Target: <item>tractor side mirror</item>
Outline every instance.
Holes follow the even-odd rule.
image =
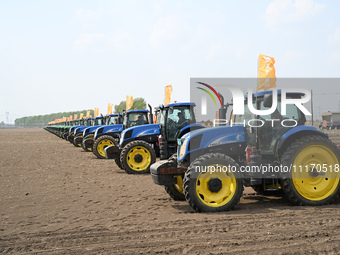
[[[169,109],[169,113],[172,114],[174,110],[174,107],[172,105]]]
[[[272,98],[273,100],[272,94],[266,94],[265,96],[264,94],[263,105],[264,107],[269,108],[272,106],[272,100],[273,102]]]

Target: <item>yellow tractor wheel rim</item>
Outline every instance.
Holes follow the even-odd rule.
[[[339,180],[338,175],[339,173],[334,166],[338,166],[339,171],[339,162],[335,154],[327,147],[320,145],[312,145],[305,148],[301,151],[299,153],[295,159],[292,168],[292,181],[297,192],[303,197],[311,201],[320,201],[325,199],[332,195],[338,186]]]
[[[137,171],[143,171],[147,169],[150,166],[151,162],[151,154],[149,151],[149,150],[142,146],[136,146],[138,147],[133,147],[127,154],[127,158],[126,160],[128,165],[132,170]]]
[[[114,144],[111,140],[107,139],[104,139],[98,143],[97,150],[100,155],[104,157],[105,157],[105,151],[104,149],[109,146],[114,145]]]
[[[205,204],[211,207],[220,207],[226,204],[231,201],[234,196],[236,192],[237,185],[235,175],[225,166],[213,164],[215,165],[208,166],[213,167],[220,166],[220,169],[223,169],[225,171],[212,171],[207,169],[206,173],[201,172],[196,180],[196,190],[198,198]],[[209,181],[213,179],[218,179],[221,181],[222,187],[218,192],[212,192],[209,188]]]
[[[182,194],[184,194],[183,185],[183,181],[182,176],[175,176],[177,180],[177,184],[174,184],[175,189]]]

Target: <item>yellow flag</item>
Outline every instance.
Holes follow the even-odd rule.
[[[112,114],[112,110],[113,104],[109,103],[108,106],[108,114],[107,112],[108,115]]]
[[[165,88],[165,106],[169,104],[171,101],[171,95],[173,91],[172,85],[167,85]]]
[[[132,107],[133,103],[133,96],[129,95],[127,95],[126,104],[126,109],[127,111]]]
[[[83,119],[84,115],[85,114],[81,113],[79,119]]]
[[[90,111],[87,111],[86,118],[89,118],[90,116]]]
[[[70,121],[74,120],[73,119],[73,115],[70,115]]]
[[[74,114],[74,120],[77,120],[78,116],[77,114]]]
[[[258,81],[258,89],[256,90],[267,90],[271,88],[276,88],[276,79],[274,63],[275,65],[275,59],[271,57],[265,55],[259,54],[259,60]]]
[[[95,108],[95,110],[94,117],[100,116],[99,115],[99,108]]]

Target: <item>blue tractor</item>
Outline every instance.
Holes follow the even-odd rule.
[[[194,129],[203,128],[203,126],[196,123],[195,116],[193,109],[195,105],[194,103],[172,103],[164,107],[162,104],[157,110],[158,120],[159,124],[152,124],[130,128],[123,131],[120,138],[119,146],[112,146],[107,148],[106,151],[107,158],[111,158],[120,159],[117,165],[128,173],[131,174],[140,174],[150,172],[150,167],[156,160],[157,153],[159,154],[161,159],[166,159],[176,153],[177,147],[177,139],[181,137],[185,134]]]
[[[214,212],[231,210],[236,206],[242,195],[244,186],[251,187],[262,193],[267,193],[281,191],[293,205],[323,205],[332,203],[339,193],[339,172],[340,152],[338,147],[330,141],[327,135],[312,126],[305,125],[306,119],[302,111],[293,104],[288,104],[286,114],[282,116],[281,107],[281,92],[278,90],[278,102],[277,109],[270,115],[255,115],[249,111],[245,99],[245,115],[232,115],[233,123],[244,123],[240,125],[222,126],[198,130],[188,133],[178,140],[178,150],[176,158],[160,161],[151,166],[151,176],[156,184],[167,186],[175,185],[182,186],[186,200],[193,209],[198,212]],[[271,91],[265,91],[252,96],[252,102],[256,109],[263,110],[269,109],[272,105],[273,96]],[[305,94],[299,93],[287,93],[286,98],[300,99]],[[264,125],[251,126],[249,121]]]
[[[85,125],[91,125],[92,121],[92,119],[91,118],[87,118],[85,119],[75,120],[71,121],[72,125],[69,129],[67,134],[66,135],[66,140],[73,144],[74,136],[74,130],[79,127]]]
[[[150,113],[150,121],[148,117],[149,111],[142,109],[140,110],[130,110],[123,113],[123,124],[110,125],[97,128],[94,135],[94,139],[92,142],[92,150],[96,157],[101,159],[105,159],[105,148],[109,146],[116,145],[119,143],[120,135],[122,131],[128,128],[135,126],[144,125],[148,124],[153,120],[152,113]],[[87,140],[89,145],[85,146],[90,146],[91,141]]]
[[[98,117],[91,118],[90,117],[91,121],[88,119],[84,121],[84,125],[79,126],[74,128],[73,133],[73,145],[76,147],[80,147],[82,146],[83,134],[83,130],[88,127],[91,126],[99,126],[104,125],[106,121],[106,117],[104,116],[96,116]]]
[[[96,129],[106,125],[115,125],[122,124],[123,120],[122,115],[123,114],[115,113],[106,116],[104,125],[98,125],[89,127],[85,127],[82,131],[83,132],[81,144],[82,148],[87,152],[92,152],[93,146],[94,136]]]

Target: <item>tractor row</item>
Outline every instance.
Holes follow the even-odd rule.
[[[223,103],[219,111],[219,119],[229,120],[230,125],[222,125],[208,128],[196,123],[194,111],[195,103],[175,103],[157,107],[153,113],[150,106],[150,110],[134,110],[94,119],[85,119],[83,123],[70,123],[46,128],[47,130],[95,155],[99,158],[114,159],[116,165],[131,175],[149,172],[155,184],[162,185],[170,196],[176,200],[186,200],[196,212],[214,212],[231,210],[236,206],[242,196],[245,187],[251,187],[258,193],[264,195],[276,194],[286,197],[294,205],[323,205],[331,203],[338,197],[340,188],[339,175],[340,149],[328,139],[328,135],[309,125],[305,125],[306,117],[298,105],[288,103],[285,114],[282,110],[281,98],[292,99],[301,99],[305,94],[295,92],[282,95],[279,89],[275,95],[271,90],[244,96],[244,115],[231,114],[227,117],[228,107],[233,105]],[[274,96],[277,103],[277,109],[269,115],[257,115],[249,111],[248,103],[260,110],[271,110]],[[245,125],[251,122],[259,122],[263,125]],[[158,123],[154,123],[153,114],[157,116]],[[156,157],[161,158],[156,163]]]

